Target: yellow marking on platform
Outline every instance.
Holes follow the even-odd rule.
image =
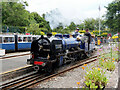
[[[29,66],[22,67],[9,71],[1,73],[0,74],[0,75],[12,72],[25,68],[32,66],[33,65],[27,65]]]

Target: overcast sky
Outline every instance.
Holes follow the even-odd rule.
[[[105,14],[106,9],[103,7],[106,6],[114,0],[27,0],[27,1],[29,5],[30,6],[26,7],[27,10],[31,12],[36,12],[41,15],[44,13],[48,12],[57,8],[63,16],[64,18],[71,19],[76,19],[83,20],[87,18],[98,18],[99,16],[99,12],[98,8],[100,4],[101,9],[100,14],[101,16]]]

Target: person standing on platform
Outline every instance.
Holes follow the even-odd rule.
[[[88,49],[89,51],[89,46],[91,39],[91,35],[88,29],[86,29],[86,31],[84,35],[87,36],[88,36]]]

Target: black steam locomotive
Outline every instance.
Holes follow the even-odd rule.
[[[84,36],[77,38],[73,37],[69,37],[71,36],[67,34],[63,35],[61,34],[57,34],[54,36],[47,35],[49,36],[47,37],[42,36],[38,39],[33,41],[31,45],[31,56],[33,56],[29,59],[27,59],[27,64],[29,64],[33,65],[35,70],[39,71],[44,70],[49,73],[50,72],[55,68],[63,65],[69,62],[74,62],[74,61],[82,59],[86,57],[87,56],[89,57],[91,53],[95,50],[95,42],[93,38],[91,37],[88,38],[88,36]]]

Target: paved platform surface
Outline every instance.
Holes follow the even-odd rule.
[[[31,55],[25,55],[26,56],[11,57],[13,58],[0,59],[0,67],[1,65],[0,69],[1,67],[0,73],[2,73],[13,70],[19,68],[26,66],[27,66],[26,62],[28,58],[29,60],[30,56]]]

